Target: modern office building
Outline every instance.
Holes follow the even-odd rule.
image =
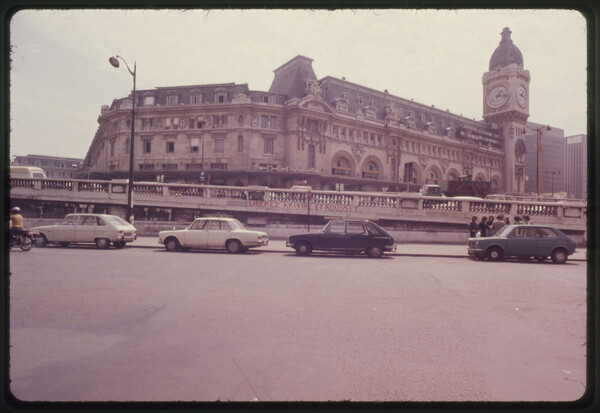
[[[565,165],[564,169],[565,191],[568,197],[583,199],[587,199],[587,135],[573,135],[565,138]]]
[[[532,122],[527,122],[525,138],[526,153],[525,160],[525,172],[526,176],[525,187],[525,192],[537,194],[538,183],[541,187],[541,194],[551,195],[564,192],[565,188],[565,143],[564,130],[550,125],[544,125]],[[538,135],[541,138],[538,143]]]
[[[58,157],[39,155],[28,155],[24,156],[16,156],[12,162],[12,165],[27,166],[34,166],[42,168],[48,178],[74,178],[81,167],[84,159],[62,157]]]
[[[248,85],[235,83],[162,87],[136,91],[135,114],[134,169],[136,181],[156,181],[190,183],[204,182],[217,185],[264,185],[283,188],[303,182],[317,189],[330,189],[390,191],[413,189],[424,183],[437,183],[467,174],[480,181],[490,181],[495,192],[525,192],[525,127],[529,112],[529,72],[523,68],[523,57],[512,41],[510,29],[505,28],[482,79],[483,120],[474,120],[431,106],[330,76],[316,78],[310,57],[297,56],[273,71],[274,79],[268,91],[252,91]],[[98,120],[99,126],[85,159],[81,175],[104,179],[126,178],[129,171],[132,95],[103,106]]]

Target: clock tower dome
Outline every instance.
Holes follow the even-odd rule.
[[[489,71],[483,74],[483,117],[485,121],[498,129],[504,144],[503,188],[505,192],[515,192],[522,193],[524,189],[524,170],[525,150],[524,135],[527,118],[529,117],[529,90],[530,76],[529,71],[523,69],[523,58],[521,52],[511,39],[511,30],[507,27],[502,30],[500,44],[492,54],[489,65]]]

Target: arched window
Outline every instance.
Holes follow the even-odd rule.
[[[429,169],[426,174],[426,184],[439,184],[440,179],[438,175],[434,169]]]
[[[458,174],[456,172],[452,171],[453,172],[449,172],[447,178],[448,181],[454,181],[458,180]]]
[[[332,175],[343,176],[349,176],[351,172],[351,166],[349,160],[344,156],[341,155],[334,158],[332,166]]]
[[[379,179],[380,172],[379,167],[379,165],[373,160],[369,160],[363,165],[362,176],[365,179]]]

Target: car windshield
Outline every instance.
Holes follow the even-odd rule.
[[[123,219],[117,216],[106,216],[105,219],[110,222],[121,225],[128,225],[130,224]]]
[[[391,238],[391,235],[378,225],[372,222],[368,222],[367,224],[367,228],[370,235],[377,235],[390,236]]]
[[[505,226],[500,229],[499,233],[495,234],[494,235],[494,236],[501,237],[505,237],[511,232],[514,227],[515,226],[507,225],[509,226]]]
[[[63,220],[61,223],[62,224],[74,225],[77,221],[78,217],[77,215],[67,215]]]
[[[235,231],[235,229],[239,229],[243,230],[244,228],[240,221],[236,219],[228,221],[230,225]]]

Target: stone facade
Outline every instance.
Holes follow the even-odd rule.
[[[529,73],[522,70],[522,64],[494,59],[496,66],[484,75],[484,121],[476,121],[452,113],[333,77],[317,78],[312,68],[312,58],[297,56],[274,71],[274,79],[268,92],[250,90],[247,84],[227,84],[168,87],[136,91],[134,167],[136,181],[152,181],[200,183],[204,171],[205,183],[236,186],[257,185],[284,188],[297,184],[307,184],[316,189],[391,191],[413,190],[422,184],[455,179],[462,175],[471,175],[474,180],[491,181],[495,192],[522,192],[522,163],[517,142],[528,115],[526,108],[513,97],[503,106],[492,108],[485,102],[493,87],[505,83],[513,94],[524,85],[528,87]],[[85,160],[82,175],[100,179],[126,178],[128,174],[132,96],[114,100],[110,106],[103,106],[97,131]]]

